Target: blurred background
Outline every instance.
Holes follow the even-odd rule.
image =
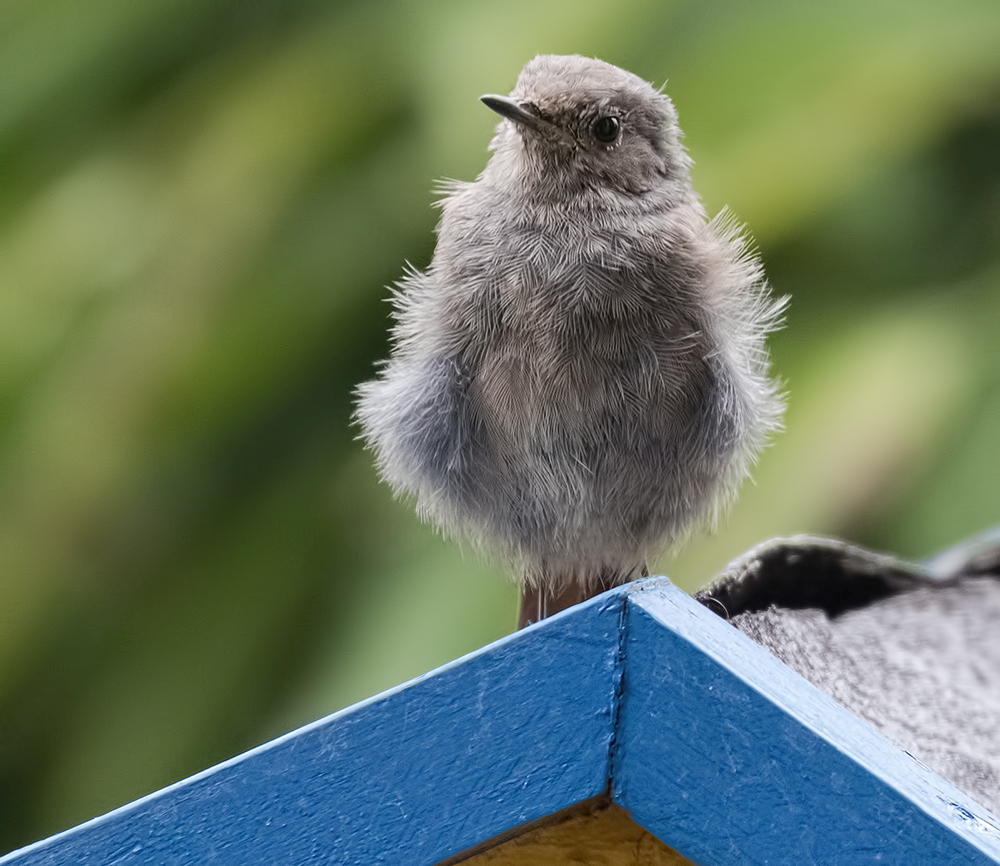
[[[787,422],[720,531],[658,564],[687,590],[707,582],[731,557],[768,536],[804,531],[834,534],[910,557],[922,557],[1000,521],[1000,9],[995,0],[672,2],[316,2],[312,0],[5,0],[0,18],[0,851],[65,828],[478,647],[513,629],[517,593],[493,567],[417,522],[408,503],[393,502],[349,426],[351,390],[387,352],[387,287],[409,262],[423,267],[433,250],[433,184],[442,177],[473,179],[484,164],[495,116],[477,101],[480,93],[509,91],[522,64],[539,51],[598,55],[666,87],[678,106],[699,188],[711,213],[727,205],[750,227],[778,292],[793,296],[786,329],[772,340],[775,365],[791,396]]]

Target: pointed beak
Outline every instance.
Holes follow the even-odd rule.
[[[480,97],[481,101],[488,107],[503,117],[523,126],[535,129],[539,129],[548,126],[548,123],[526,108],[527,103],[521,103],[506,96],[488,94]]]

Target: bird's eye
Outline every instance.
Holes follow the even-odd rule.
[[[592,133],[595,139],[600,142],[606,144],[610,144],[617,140],[620,129],[620,122],[618,118],[612,115],[599,117],[592,126]]]

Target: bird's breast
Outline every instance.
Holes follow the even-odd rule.
[[[449,223],[440,238],[437,258],[453,291],[448,302],[456,329],[466,335],[465,348],[473,372],[470,395],[483,418],[503,436],[518,436],[526,430],[589,429],[599,417],[624,427],[687,414],[685,387],[703,371],[709,353],[690,283],[697,275],[684,265],[684,243],[663,241],[670,235],[657,225],[639,225],[631,231],[610,231],[572,214],[530,218],[522,215],[504,222],[471,218]]]
[[[657,316],[655,311],[632,315],[592,301],[562,306],[550,296],[541,300],[536,296],[506,310],[503,325],[477,343],[472,395],[482,416],[501,438],[577,432],[583,437],[623,437],[641,427],[675,427],[692,414],[690,382],[702,376],[707,353],[700,330],[689,320]],[[576,297],[589,291],[575,286]]]

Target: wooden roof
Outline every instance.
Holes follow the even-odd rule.
[[[1000,829],[988,812],[892,744],[720,618],[660,577],[618,588],[495,643],[415,681],[328,717],[84,825],[1,858],[2,866],[54,864],[341,864],[454,862],[503,841],[543,818],[582,803],[616,804],[646,831],[694,862],[710,864],[1000,864]]]

